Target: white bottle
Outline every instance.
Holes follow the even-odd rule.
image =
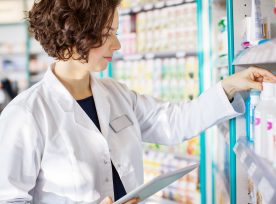
[[[249,97],[246,102],[247,106],[247,120],[246,124],[247,138],[250,142],[254,142],[255,135],[255,110],[257,105],[259,104],[260,100],[260,91],[254,89],[250,91],[250,93]]]
[[[267,137],[266,139],[267,133],[267,120],[266,116],[270,113],[273,108],[274,104],[274,87],[273,83],[263,82],[263,90],[261,94],[261,100],[259,104],[257,106],[255,110],[255,135],[254,133],[255,139],[254,144],[256,153],[261,156],[267,158],[268,154],[267,153]]]
[[[274,84],[274,100],[272,104],[271,103],[271,108],[267,115],[266,114],[267,122],[267,136],[266,134],[267,142],[267,153],[268,159],[272,164],[276,162],[275,156],[276,154],[276,84]]]
[[[256,45],[259,43],[257,42],[263,39],[262,30],[262,21],[261,4],[261,0],[252,0],[251,18],[251,37],[251,44]]]

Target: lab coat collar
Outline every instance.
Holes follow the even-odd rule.
[[[67,113],[72,113],[73,116],[76,123],[88,129],[99,131],[95,124],[91,120],[82,109],[77,102],[69,92],[64,86],[57,78],[53,72],[54,63],[48,69],[44,77],[45,85],[49,87],[51,92],[59,104],[62,109]],[[90,74],[92,83],[91,84],[91,88],[93,95],[96,107],[102,134],[106,139],[108,135],[110,116],[110,104],[108,100],[108,93],[105,87],[98,82],[98,78],[97,80],[92,73]]]

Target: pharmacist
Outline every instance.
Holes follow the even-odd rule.
[[[114,52],[121,47],[116,35],[118,27],[118,14],[117,7],[120,0],[99,0],[95,1],[87,0],[42,0],[35,3],[29,14],[30,30],[41,44],[49,56],[56,58],[56,62],[50,67],[42,80],[16,97],[3,111],[0,118],[0,203],[71,204],[78,204],[111,203],[143,183],[143,173],[142,142],[147,142],[168,145],[175,145],[187,140],[213,125],[237,116],[244,112],[244,104],[237,92],[253,88],[262,90],[261,81],[276,82],[276,77],[266,70],[255,68],[250,68],[234,75],[220,82],[205,92],[197,99],[189,103],[173,103],[160,101],[150,96],[140,95],[130,90],[125,86],[111,79],[98,79],[93,76],[94,72],[104,71]],[[137,203],[138,199],[133,199],[127,203]]]

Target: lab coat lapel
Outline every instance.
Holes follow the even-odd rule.
[[[110,112],[110,105],[108,95],[106,88],[99,84],[98,79],[91,74],[92,84],[91,82],[91,87],[93,94],[98,116],[101,129],[101,131],[104,137],[107,138],[109,132]]]
[[[44,80],[46,80],[46,86],[49,86],[49,89],[54,96],[54,97],[57,101],[65,113],[62,117],[72,117],[73,121],[77,124],[89,130],[99,131],[97,127],[96,126],[86,114],[78,104],[77,102],[69,92],[59,80],[57,79],[52,70],[50,67],[44,77]],[[62,118],[59,119],[62,120]]]

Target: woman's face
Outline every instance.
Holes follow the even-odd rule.
[[[113,53],[121,48],[121,46],[116,34],[118,27],[119,16],[118,15],[118,11],[116,8],[112,24],[106,40],[102,46],[98,48],[91,49],[89,53],[88,62],[89,71],[97,72],[102,71],[107,67],[109,61],[110,62],[111,62]]]

